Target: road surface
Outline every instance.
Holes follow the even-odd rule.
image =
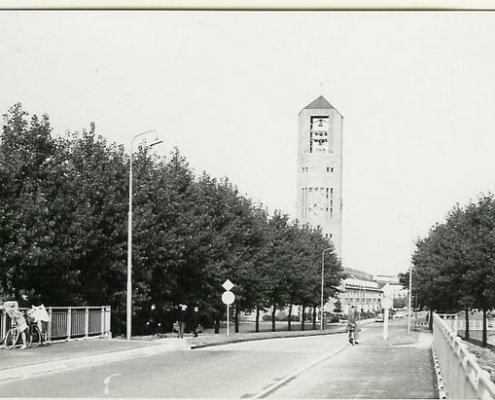
[[[406,336],[405,320],[391,322],[389,341],[382,340],[382,324],[374,323],[363,328],[359,346],[348,346],[346,334],[264,340],[211,347],[193,350],[181,350],[90,367],[83,368],[0,384],[0,397],[55,397],[202,398],[435,398],[436,390],[430,349],[431,335],[427,333],[415,333],[414,338]]]
[[[126,397],[227,398],[256,397],[293,374],[298,372],[319,360],[336,352],[346,344],[345,334],[337,334],[315,337],[278,339],[249,342],[192,350],[175,351],[158,355],[74,370],[0,384],[0,396],[5,397]]]

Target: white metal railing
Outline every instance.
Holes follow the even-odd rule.
[[[46,309],[50,317],[48,324],[47,335],[48,340],[61,340],[94,336],[106,336],[111,334],[111,306],[102,306],[100,307],[47,307]],[[10,317],[4,312],[0,310],[0,342],[3,340],[11,324]]]
[[[442,377],[445,383],[445,387],[447,398],[462,399],[483,399],[481,400],[495,399],[495,385],[490,379],[490,374],[479,366],[474,355],[470,353],[462,339],[458,338],[455,331],[446,321],[455,321],[455,317],[448,320],[441,319],[440,315],[434,314],[433,320],[434,349],[438,358]]]
[[[483,320],[475,319],[470,319],[469,322],[469,330],[482,330],[483,328]],[[462,319],[458,318],[457,321],[457,329],[460,330],[465,330],[465,319]],[[491,331],[495,330],[495,320],[487,320],[487,331]]]
[[[459,318],[457,314],[438,314],[441,319],[453,330],[456,335],[458,334],[458,331],[465,331],[465,318]],[[482,331],[483,327],[483,320],[475,319],[469,319],[469,331]],[[487,319],[487,331],[495,331],[495,320],[491,319]]]

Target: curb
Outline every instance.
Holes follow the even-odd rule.
[[[222,341],[207,343],[193,344],[189,345],[192,350],[197,349],[208,347],[218,346],[245,342],[266,340],[275,339],[286,339],[290,338],[303,337],[324,336],[345,333],[345,330],[331,331],[332,332],[306,334],[282,335],[267,336],[251,337],[246,337],[238,338],[232,337],[232,339],[226,341]]]
[[[62,371],[62,370],[83,368],[124,360],[131,358],[142,357],[159,354],[171,351],[189,349],[189,348],[183,341],[177,346],[170,346],[170,344],[161,344],[128,350],[118,350],[110,352],[92,355],[39,363],[31,365],[12,368],[0,371],[0,383],[34,376],[38,376]]]
[[[436,378],[437,382],[438,394],[439,399],[447,399],[447,394],[442,375],[440,365],[434,346],[432,346],[432,353]]]
[[[235,343],[240,343],[244,342],[253,341],[275,339],[283,339],[297,337],[303,337],[322,336],[346,333],[346,328],[343,326],[336,329],[332,331],[293,331],[292,330],[293,334],[287,335],[281,335],[289,331],[280,331],[278,335],[277,334],[270,336],[268,335],[273,332],[264,332],[258,333],[262,335],[266,333],[266,336],[245,337],[237,338],[235,336],[231,336],[229,340],[223,341],[220,340],[216,342],[206,343],[201,343],[197,344],[191,343],[190,346],[191,350],[209,347],[225,345]],[[361,326],[369,324],[374,322],[374,320],[369,320],[361,322]]]

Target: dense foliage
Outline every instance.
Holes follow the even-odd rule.
[[[197,177],[177,149],[168,157],[153,157],[143,145],[133,155],[134,186],[133,210],[133,331],[141,334],[149,322],[171,325],[178,305],[198,306],[205,324],[218,323],[226,309],[221,302],[222,284],[228,277],[234,284],[236,317],[242,311],[277,309],[298,305],[317,307],[320,297],[321,252],[332,245],[317,231],[289,220],[288,216],[279,212],[269,215],[263,207],[240,195],[236,187],[226,178],[218,180],[205,173]],[[48,117],[30,117],[18,103],[5,114],[0,147],[0,297],[16,296],[22,291],[40,296],[46,305],[111,305],[113,313],[112,329],[117,333],[125,331],[125,316],[129,157],[122,146],[111,144],[96,134],[94,124],[80,133],[68,133],[64,138],[53,138]],[[342,276],[342,269],[335,253],[327,253],[325,290],[326,298],[332,295]]]
[[[438,224],[431,229],[427,237],[418,241],[416,250],[413,256],[413,293],[418,296],[421,303],[431,309],[441,312],[457,312],[465,309],[467,318],[471,309],[479,309],[483,314],[484,325],[482,342],[486,347],[486,316],[488,311],[494,308],[495,304],[495,198],[491,195],[484,195],[475,203],[471,203],[463,207],[457,205],[448,214],[445,222]],[[403,274],[403,283],[408,284],[408,274]]]

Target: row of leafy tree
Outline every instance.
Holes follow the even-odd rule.
[[[222,284],[227,278],[235,283],[235,317],[243,310],[256,310],[258,322],[260,311],[273,306],[273,318],[277,309],[298,304],[315,310],[320,300],[321,252],[333,245],[318,231],[291,221],[287,215],[277,211],[270,215],[264,207],[241,195],[235,186],[226,178],[218,180],[205,173],[196,176],[177,149],[166,158],[150,154],[147,147],[141,146],[133,155],[134,186],[133,211],[133,331],[142,332],[150,318],[171,326],[178,305],[198,306],[205,322],[218,326],[225,308],[221,302]],[[96,134],[94,124],[80,133],[69,133],[64,137],[54,137],[48,116],[29,116],[17,103],[4,116],[0,149],[0,297],[16,296],[21,290],[41,297],[45,305],[112,305],[113,330],[121,334],[125,327],[127,232],[129,158],[122,146],[111,144]],[[335,254],[331,251],[326,257],[325,294],[328,299],[343,276],[341,265]]]
[[[483,317],[482,345],[487,346],[487,313],[495,307],[495,197],[491,194],[480,196],[477,202],[472,202],[464,206],[456,205],[448,214],[445,222],[436,224],[425,238],[418,240],[413,258],[413,286],[412,293],[418,298],[422,305],[439,312],[457,312],[465,309],[466,327],[466,333],[469,339],[469,314],[472,309],[481,310]],[[408,274],[402,274],[404,283],[408,282]]]

